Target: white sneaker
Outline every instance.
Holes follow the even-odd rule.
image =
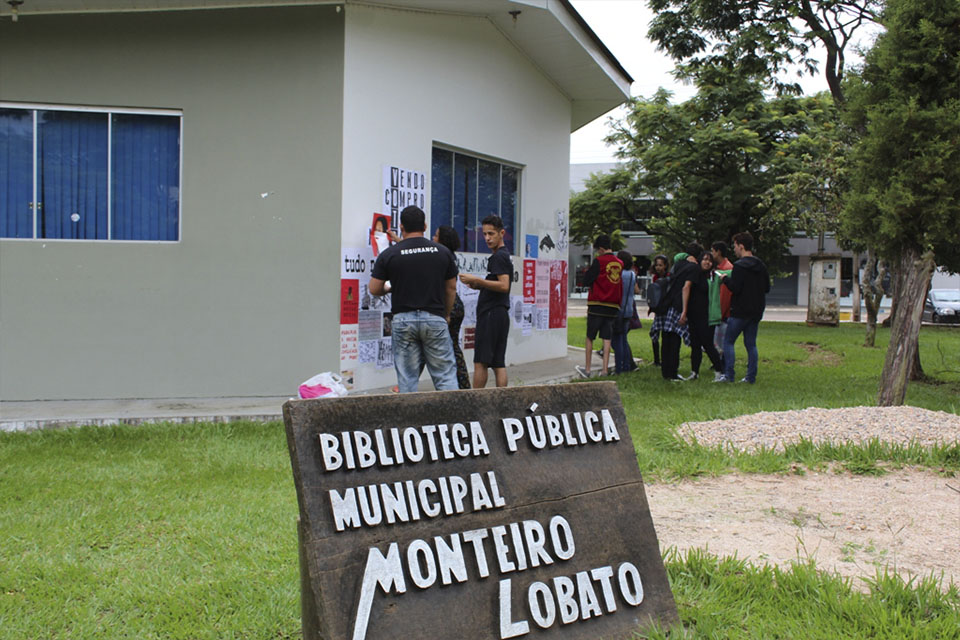
[[[687,376],[682,378],[686,381],[690,381],[698,379],[698,373],[694,372],[692,372]]]
[[[726,379],[723,373],[719,371],[716,371],[714,377],[713,382],[722,382],[726,381]]]
[[[575,368],[576,372],[583,378],[591,378],[591,372],[587,370],[584,366],[580,365],[576,365]]]

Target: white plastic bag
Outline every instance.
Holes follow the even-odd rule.
[[[340,375],[330,372],[323,372],[312,377],[302,383],[299,387],[298,394],[301,399],[339,397],[348,395],[348,390],[342,383],[342,379]]]

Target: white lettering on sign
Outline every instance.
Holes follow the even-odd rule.
[[[319,433],[322,459],[325,471],[365,469],[378,464],[382,467],[402,464],[407,461],[416,463],[422,461],[425,456],[431,461],[449,460],[459,457],[476,457],[489,454],[490,450],[483,430],[479,422],[469,422],[469,427],[458,422],[450,426],[445,424],[406,428],[374,429],[372,435],[364,431],[344,431],[337,435],[326,433]]]
[[[339,532],[348,529],[417,521],[423,518],[434,518],[442,514],[448,516],[503,507],[507,503],[502,495],[494,471],[483,473],[471,473],[466,480],[460,476],[447,476],[434,479],[377,484],[347,488],[342,491],[331,489],[329,493],[335,528]]]
[[[602,409],[599,417],[594,411],[578,412],[558,416],[548,415],[527,416],[522,420],[515,418],[503,418],[501,421],[506,439],[508,451],[512,453],[518,451],[518,441],[526,439],[534,449],[554,448],[562,445],[571,446],[580,446],[594,443],[620,441],[620,436],[615,423],[608,409]]]
[[[538,628],[547,629],[559,622],[564,625],[615,612],[618,608],[611,578],[615,572],[610,565],[586,571],[577,572],[572,578],[568,576],[557,576],[546,582],[535,581],[528,586],[526,600],[529,617]],[[512,580],[502,578],[499,585],[500,621],[500,640],[527,635],[531,629],[527,619],[515,620],[512,608]],[[643,588],[639,570],[630,562],[622,562],[617,569],[617,592],[625,603],[631,606],[639,606],[643,600]],[[602,608],[597,590],[598,585],[603,596]]]
[[[353,634],[353,640],[365,640],[372,603],[378,586],[384,594],[405,592],[404,563],[414,585],[424,590],[433,586],[438,582],[445,585],[467,581],[467,566],[472,567],[481,579],[490,576],[490,567],[484,541],[490,539],[494,547],[495,567],[501,575],[519,569],[510,557],[527,559],[537,556],[538,563],[553,564],[553,555],[562,560],[573,558],[575,546],[570,525],[563,516],[554,515],[546,529],[537,521],[518,522],[486,529],[453,533],[447,538],[436,536],[431,541],[419,539],[412,540],[403,553],[395,542],[389,545],[386,557],[375,547],[370,548],[362,582],[360,598]],[[505,629],[517,636],[529,631],[528,623],[510,623],[510,580],[500,583],[501,637]],[[465,548],[473,549],[473,556],[469,563]],[[528,543],[531,539],[537,540],[535,548]],[[539,532],[531,538],[527,532]],[[506,590],[506,610],[503,608]],[[638,573],[635,584],[640,584]]]

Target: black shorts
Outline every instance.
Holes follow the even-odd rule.
[[[475,344],[474,363],[480,363],[495,368],[505,368],[505,354],[510,323],[509,313],[507,308],[499,306],[488,310],[478,316],[475,334]]]
[[[615,318],[611,317],[591,314],[588,313],[587,320],[587,338],[591,340],[595,340],[598,334],[602,340],[612,340]]]

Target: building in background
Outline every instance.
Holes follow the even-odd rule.
[[[810,256],[818,251],[818,238],[796,237],[791,241],[790,254],[782,268],[790,274],[787,278],[775,278],[766,302],[771,306],[807,306],[809,293]],[[824,252],[841,255],[841,289],[839,302],[841,307],[849,308],[853,305],[854,253],[841,250],[831,233],[824,238]],[[571,244],[569,258],[571,276],[569,284],[572,296],[586,296],[585,288],[578,285],[577,276],[584,274],[590,263],[591,247]],[[627,223],[621,232],[627,243],[627,248],[633,255],[648,259],[654,254],[654,237]],[[570,165],[570,189],[574,192],[583,191],[586,180],[593,174],[608,172],[614,169],[618,163],[579,163]],[[960,289],[960,275],[951,275],[939,269],[933,276],[932,288]],[[861,255],[857,278],[866,260],[866,256]],[[882,306],[889,307],[889,299],[885,297]],[[701,239],[706,242],[711,239]]]
[[[410,203],[425,208],[431,229],[450,223],[462,234],[461,269],[482,272],[486,247],[477,240],[480,219],[492,212],[505,218],[516,267],[508,364],[565,356],[569,133],[626,100],[632,79],[566,0],[535,3],[518,0],[296,0],[26,0],[14,22],[6,3],[0,5],[0,174],[0,400],[263,396],[293,394],[299,382],[320,371],[341,371],[355,390],[392,386],[389,302],[369,296],[365,288],[384,225],[396,228],[398,211]],[[468,317],[462,339],[471,358],[472,332]]]

